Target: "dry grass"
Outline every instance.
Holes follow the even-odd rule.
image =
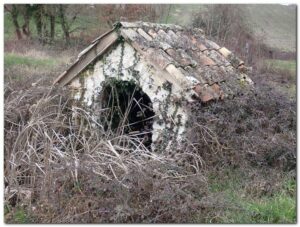
[[[102,125],[97,122],[83,109],[71,107],[66,93],[48,87],[36,86],[21,92],[16,91],[6,92],[5,111],[5,180],[6,184],[5,203],[8,209],[13,209],[16,205],[25,207],[34,210],[34,221],[47,223],[122,222],[173,222],[182,221],[182,217],[177,214],[185,212],[185,219],[190,216],[188,207],[194,205],[190,202],[191,190],[204,191],[207,186],[201,170],[201,157],[187,150],[172,157],[165,153],[158,154],[150,152],[137,137],[114,133],[103,129]],[[184,205],[184,208],[172,208],[175,201]],[[81,125],[75,124],[73,118],[75,116],[80,119]],[[181,160],[190,160],[183,164]]]
[[[232,212],[244,212],[240,218],[251,221],[239,203],[228,199],[228,195],[235,191],[242,194],[247,193],[252,198],[258,198],[262,195],[271,196],[279,191],[282,179],[278,174],[287,173],[292,174],[295,170],[296,123],[295,103],[258,85],[258,92],[223,102],[199,107],[199,114],[195,115],[190,130],[190,136],[180,152],[174,155],[163,153],[152,153],[143,144],[140,138],[119,133],[114,130],[104,130],[103,122],[96,122],[85,109],[71,107],[72,101],[68,99],[68,93],[64,90],[39,85],[33,86],[23,86],[21,91],[15,88],[20,85],[16,82],[5,90],[5,206],[7,211],[6,222],[11,223],[29,222],[40,223],[159,223],[234,222]],[[228,169],[233,169],[244,174],[231,180],[232,174]],[[82,124],[75,124],[75,114]]]

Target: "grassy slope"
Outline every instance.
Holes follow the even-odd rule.
[[[249,14],[247,17],[252,25],[254,30],[256,34],[265,34],[265,39],[267,44],[273,47],[288,51],[296,51],[296,7],[281,5],[248,5],[245,7],[249,10]]]
[[[169,15],[165,22],[168,23],[172,23],[181,25],[188,26],[190,25],[193,18],[193,14],[206,9],[206,5],[194,4],[173,4],[175,5],[171,5],[171,7]]]
[[[252,224],[258,223],[262,224],[273,223],[296,223],[296,181],[287,176],[282,176],[282,181],[277,190],[273,192],[266,190],[266,181],[262,179],[252,180],[249,179],[249,175],[244,173],[239,170],[225,169],[223,178],[217,177],[213,175],[209,178],[210,191],[224,196],[219,199],[224,201],[227,204],[235,205],[233,209],[228,207],[226,211],[217,218],[218,223]],[[238,211],[235,207],[239,207]]]
[[[269,83],[271,87],[273,87],[284,94],[292,99],[295,99],[296,95],[296,78],[297,74],[296,67],[296,60],[283,60],[271,59],[267,59],[263,61],[263,63],[268,71],[272,73],[273,73],[275,81],[273,80],[268,80]],[[281,80],[290,80],[290,82],[286,83],[280,83],[279,84],[278,79],[280,80],[281,77]],[[278,75],[282,75],[279,78]]]
[[[4,57],[4,66],[5,68],[14,66],[15,65],[25,66],[34,67],[48,67],[55,66],[57,62],[57,59],[53,58],[48,58],[42,59],[37,56],[38,57],[25,56],[20,54],[12,53],[6,53]]]
[[[296,51],[296,8],[292,6],[278,5],[273,4],[265,5],[254,4],[252,5],[242,5],[247,13],[245,16],[246,21],[247,21],[254,31],[258,36],[264,35],[264,39],[269,46],[282,50],[287,51]],[[200,11],[205,10],[207,5],[193,5],[183,4],[181,5],[173,5],[167,22],[170,23],[174,23],[184,25],[190,25],[193,18],[192,14]]]
[[[295,77],[296,75],[296,61],[292,60],[281,60],[271,59],[267,59],[266,61],[265,59],[265,64],[267,64],[267,67],[274,68],[272,69],[287,70],[291,75],[291,76]]]

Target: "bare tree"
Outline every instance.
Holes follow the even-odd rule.
[[[70,34],[75,31],[79,29],[83,29],[80,27],[74,27],[74,23],[76,20],[82,8],[83,7],[79,5],[70,7],[70,5],[65,5],[62,4],[58,5],[58,18],[61,20],[59,21],[63,31],[66,43],[68,46],[70,43]]]
[[[48,11],[49,20],[50,24],[50,35],[51,41],[53,41],[55,36],[55,25],[56,11],[56,7],[52,5],[50,5]]]
[[[238,54],[244,59],[248,62],[252,62],[253,54],[259,54],[258,48],[260,48],[259,42],[254,36],[250,28],[244,19],[244,16],[246,12],[244,8],[239,5],[219,4],[217,5],[209,5],[206,11],[196,13],[195,18],[193,21],[193,26],[202,28],[205,32],[206,35],[212,38],[220,44],[228,47]]]

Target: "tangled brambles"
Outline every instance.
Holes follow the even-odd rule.
[[[198,108],[198,114],[193,115],[192,128],[190,134],[191,140],[196,143],[199,154],[207,165],[211,167],[222,166],[245,167],[249,165],[263,167],[274,167],[286,171],[295,170],[296,166],[296,104],[295,100],[291,100],[265,85],[256,84],[256,89],[253,93],[222,102],[217,102],[207,106],[202,106]]]
[[[247,192],[252,199],[267,195],[272,198],[285,184],[282,177],[285,173],[294,179],[296,163],[296,103],[263,84],[257,84],[255,92],[229,100],[204,105],[198,104],[193,112],[186,142],[178,152],[170,153],[161,152],[151,153],[138,136],[124,134],[122,130],[106,128],[107,121],[96,122],[85,109],[71,107],[72,101],[68,99],[67,91],[43,86],[33,86],[23,83],[16,83],[4,88],[5,104],[5,159],[4,163],[5,173],[5,207],[7,211],[6,222],[63,223],[177,223],[206,222],[229,222],[226,215],[229,209],[234,213],[242,211],[240,205],[227,200],[223,190],[233,190],[238,194]],[[293,182],[284,187],[294,196]],[[81,124],[75,123],[75,114],[80,120]]]
[[[6,94],[5,111],[5,202],[7,209],[13,209],[18,205],[30,210],[34,209],[34,216],[31,218],[40,223],[73,223],[122,222],[182,222],[184,217],[187,222],[196,210],[197,203],[193,201],[193,196],[201,196],[206,190],[206,182],[201,172],[202,158],[186,149],[177,156],[170,156],[164,153],[156,154],[149,151],[143,144],[138,137],[115,133],[111,130],[104,130],[103,126],[97,122],[83,109],[70,107],[71,102],[62,91],[54,91],[49,88],[41,87],[35,87],[22,93],[14,92]],[[75,124],[72,118],[74,114],[81,119],[82,125]],[[189,160],[182,164],[181,160]]]

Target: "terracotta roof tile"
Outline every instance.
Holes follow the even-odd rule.
[[[212,59],[208,57],[200,51],[187,50],[186,52],[187,52],[198,65],[199,66],[209,66],[217,64],[212,60]]]
[[[187,75],[191,76],[197,79],[201,85],[208,84],[208,81],[207,81],[200,75],[199,70],[196,70],[200,68],[196,68],[189,66],[188,66],[184,68]]]
[[[213,100],[222,99],[224,98],[224,94],[220,87],[216,84],[215,84],[211,86],[206,86],[196,85],[194,88],[194,90],[198,95],[201,101],[205,103],[210,101]]]
[[[217,65],[223,65],[225,66],[230,65],[230,62],[222,55],[217,51],[215,50],[207,50],[202,52],[204,53],[210,58],[214,61],[215,61]]]
[[[198,54],[199,54],[199,57],[198,62],[201,64],[199,65],[208,66],[216,65],[216,62],[209,57],[204,54],[203,55],[200,51]]]
[[[169,64],[174,63],[174,61],[166,52],[161,49],[159,49],[149,48],[146,52],[146,56],[148,60],[150,60],[153,64],[157,66],[162,70],[164,70]]]
[[[206,46],[210,49],[212,49],[216,50],[220,49],[220,46],[218,45],[214,42],[210,40],[206,39],[205,42]]]
[[[241,74],[247,72],[248,68],[244,66],[244,62],[238,58],[230,51],[226,47],[221,47],[213,41],[209,40],[204,36],[204,32],[200,29],[187,29],[177,25],[165,24],[159,24],[137,21],[139,22],[121,22],[115,25],[115,30],[119,30],[118,34],[121,36],[146,58],[153,66],[165,71],[177,80],[182,82],[186,81],[192,84],[199,83],[193,88],[203,102],[205,102],[216,99],[221,99],[227,96],[234,95],[240,84]],[[96,39],[90,47],[91,50],[97,43],[101,42],[101,37]],[[83,58],[86,53],[82,52],[78,59]]]
[[[149,29],[148,32],[148,34],[152,36],[154,38],[156,38],[157,37],[157,33],[153,30],[155,29]]]
[[[218,50],[224,57],[228,59],[231,54],[232,54],[231,51],[230,52],[227,48],[223,47]]]
[[[147,41],[152,41],[152,37],[146,33],[143,29],[139,28],[138,27],[137,31],[140,35],[144,37]]]
[[[174,50],[176,49],[171,48],[169,49],[166,50],[166,51],[175,61],[179,63],[180,66],[185,67],[190,65],[195,66],[197,66],[197,64],[184,50],[180,49]]]

